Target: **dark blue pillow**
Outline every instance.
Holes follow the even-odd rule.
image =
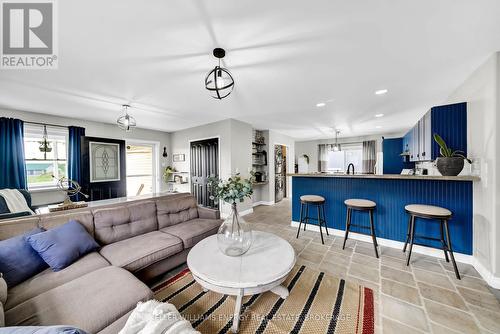
[[[0,273],[1,271],[9,288],[14,286],[46,269],[48,266],[44,261],[25,239],[28,237],[45,231],[41,228],[37,228],[24,234],[8,239],[0,241]]]
[[[93,238],[88,233],[82,225],[74,220],[72,220],[67,223],[45,232],[27,237],[27,240],[32,247],[54,271],[59,271],[65,268],[84,255],[97,249],[99,246]]]
[[[0,328],[0,334],[87,334],[84,331],[73,327],[63,326],[24,326],[20,327],[10,327]]]

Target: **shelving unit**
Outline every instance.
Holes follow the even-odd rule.
[[[267,145],[264,140],[264,137],[261,131],[255,129],[253,133],[252,150],[252,163],[253,171],[261,175],[261,181],[253,183],[255,187],[256,186],[268,184],[267,176],[267,172],[268,156],[266,149]]]

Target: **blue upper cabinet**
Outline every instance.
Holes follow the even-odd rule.
[[[439,147],[432,137],[434,133],[439,134],[445,141],[449,147],[455,150],[460,150],[467,154],[467,102],[434,107],[428,112],[424,116],[403,138],[403,152],[408,151],[409,155],[409,160],[413,162],[434,160],[440,156]]]
[[[451,149],[463,151],[467,157],[467,102],[435,107],[431,108],[432,136],[435,132],[440,135]],[[439,147],[432,138],[432,160],[433,160],[440,156]]]

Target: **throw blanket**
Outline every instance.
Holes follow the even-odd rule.
[[[199,332],[194,330],[189,322],[182,317],[175,307],[175,306],[169,303],[163,303],[155,300],[151,300],[146,302],[139,302],[129,317],[124,327],[118,334],[200,334]]]
[[[27,204],[26,200],[20,191],[16,189],[0,189],[0,195],[4,198],[8,208],[11,213],[28,212],[34,214]]]

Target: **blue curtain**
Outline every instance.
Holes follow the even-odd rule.
[[[85,134],[85,128],[71,126],[67,129],[69,129],[69,137],[68,160],[68,178],[69,178],[79,183],[83,182],[82,181],[81,158],[81,139]],[[79,201],[81,196],[76,195],[75,200]]]
[[[26,176],[25,156],[24,151],[24,132],[23,121],[16,119],[0,117],[0,189],[8,188],[17,189],[27,189]]]

